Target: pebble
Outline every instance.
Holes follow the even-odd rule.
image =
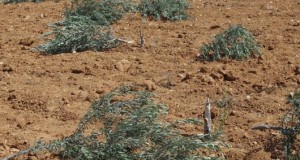
[[[156,88],[156,86],[154,82],[150,80],[146,80],[145,83],[146,86],[146,90],[151,91],[155,90]]]
[[[226,73],[226,71],[220,68],[219,70],[218,68],[218,73],[222,74],[224,76]]]
[[[300,74],[300,66],[296,66],[294,70],[295,74],[296,75]]]
[[[84,73],[84,71],[80,69],[71,69],[71,73],[78,74]]]
[[[206,83],[211,84],[215,82],[215,80],[211,77],[206,75],[202,75],[201,74],[200,79],[202,82],[208,82]]]
[[[123,72],[127,72],[129,69],[131,65],[129,61],[124,59],[120,61],[119,61],[115,64],[115,68],[119,71]]]
[[[233,81],[237,80],[237,77],[234,76],[232,72],[228,72],[230,73],[226,73],[224,76],[224,80],[227,81]]]
[[[34,40],[33,39],[29,37],[30,38],[24,38],[19,41],[19,45],[27,46],[31,46],[34,42]]]
[[[223,77],[221,74],[215,73],[211,73],[211,77],[215,79],[215,80],[219,80],[224,78]]]

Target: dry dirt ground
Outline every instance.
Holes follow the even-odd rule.
[[[32,145],[38,138],[46,141],[61,138],[72,133],[81,117],[85,114],[92,101],[123,84],[138,84],[156,93],[158,101],[169,106],[170,110],[169,120],[202,116],[204,103],[207,98],[216,101],[226,94],[232,96],[234,104],[230,109],[230,114],[226,122],[222,139],[232,146],[224,151],[226,159],[282,159],[279,142],[280,134],[275,131],[253,131],[250,127],[262,123],[278,125],[278,121],[290,107],[287,103],[286,96],[300,84],[300,0],[294,0],[280,1],[246,0],[190,0],[192,6],[189,10],[190,20],[174,22],[152,21],[143,19],[137,14],[129,14],[112,26],[116,36],[133,39],[139,43],[139,28],[145,35],[145,47],[140,49],[138,44],[123,44],[116,48],[103,52],[86,51],[82,53],[53,55],[47,56],[30,50],[43,42],[40,38],[41,34],[49,30],[48,24],[62,19],[63,8],[69,1],[12,4],[8,5],[0,5],[0,123],[0,158]],[[249,29],[263,46],[263,54],[262,59],[251,59],[243,61],[225,60],[218,62],[200,62],[196,60],[200,45],[211,41],[214,35],[236,24],[240,24]],[[30,155],[30,159],[53,159],[50,154],[44,155]],[[182,128],[187,132],[200,132],[203,128]]]

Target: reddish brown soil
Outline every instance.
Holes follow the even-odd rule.
[[[170,107],[170,120],[184,118],[201,117],[205,100],[209,98],[215,101],[222,97],[225,93],[233,97],[234,103],[225,124],[225,129],[222,139],[232,146],[224,151],[226,159],[282,159],[279,143],[280,134],[275,131],[254,131],[250,128],[255,125],[264,123],[278,125],[278,120],[289,108],[286,98],[300,83],[300,72],[295,68],[300,67],[300,18],[300,4],[299,0],[273,1],[254,0],[250,1],[238,0],[221,1],[217,0],[191,0],[192,8],[188,10],[191,18],[185,21],[173,22],[151,21],[144,20],[138,15],[130,13],[112,27],[118,37],[131,38],[139,42],[139,28],[145,35],[145,48],[139,48],[138,44],[123,44],[116,48],[103,52],[88,51],[81,53],[45,56],[30,49],[42,43],[41,34],[50,29],[47,24],[61,20],[63,12],[64,0],[57,3],[50,1],[39,3],[24,3],[8,5],[0,5],[0,113],[0,158],[32,145],[38,138],[46,141],[60,138],[71,134],[81,117],[86,112],[92,101],[113,89],[123,84],[140,84],[153,91],[158,95],[158,101],[164,103]],[[203,62],[195,61],[200,45],[211,41],[213,35],[222,31],[235,24],[240,24],[249,29],[263,46],[263,53],[262,60],[252,59],[244,61],[224,60],[220,62]],[[33,159],[52,159],[47,155],[29,155]],[[186,132],[197,132],[197,128],[186,128]],[[232,79],[224,79],[223,72],[230,75]]]

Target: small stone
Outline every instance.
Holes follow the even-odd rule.
[[[231,111],[229,115],[231,116],[235,116],[236,115],[236,111]]]
[[[85,67],[85,75],[93,75],[92,69],[88,67]]]
[[[251,138],[247,133],[243,133],[245,134],[241,137],[244,139],[250,139]]]
[[[79,86],[79,89],[83,91],[85,90],[83,86]]]
[[[274,47],[272,46],[268,46],[267,49],[270,50],[274,50]]]
[[[19,152],[20,150],[16,148],[12,148],[11,147],[10,152]]]
[[[79,74],[84,73],[84,71],[80,69],[71,69],[71,73],[75,74]]]
[[[211,119],[213,120],[218,117],[219,113],[217,108],[216,107],[212,107],[211,110]]]
[[[146,90],[151,91],[155,90],[156,88],[155,83],[154,82],[150,80],[146,80],[145,82],[146,88]]]
[[[210,69],[207,67],[201,67],[200,70],[201,73],[206,73],[210,72]]]
[[[120,71],[123,72],[127,72],[129,69],[131,65],[129,61],[124,59],[120,61],[119,61],[115,64],[115,68]]]
[[[234,73],[230,72],[228,74],[227,72],[224,76],[224,80],[227,81],[234,81],[238,79],[232,74]]]
[[[88,100],[89,99],[88,95],[89,96],[88,92],[84,91],[80,91],[78,95],[78,97],[83,99],[84,100]]]
[[[300,26],[300,21],[296,20],[298,21],[293,20],[290,20],[289,24],[288,22],[289,25],[294,27],[299,26]],[[298,5],[300,2],[299,0]]]
[[[249,95],[247,95],[246,98],[248,100],[250,100],[251,96]]]
[[[255,70],[249,70],[248,72],[253,74],[257,74],[257,71]]]
[[[10,147],[8,145],[4,144],[3,146],[6,151],[9,151],[10,149]]]
[[[104,90],[96,90],[97,95],[98,94],[101,94],[105,92]]]
[[[222,74],[223,76],[227,73],[226,72],[225,70],[220,68],[219,70],[218,68],[218,73]]]
[[[0,152],[3,151],[5,151],[4,147],[0,146]]]
[[[214,29],[221,28],[221,26],[219,25],[213,25],[209,27],[211,28],[209,29]]]
[[[24,38],[20,40],[19,45],[27,46],[31,46],[34,42],[34,40],[29,37],[30,38]]]
[[[24,128],[25,125],[20,123],[19,124],[18,122],[17,127],[20,129]]]
[[[90,102],[92,102],[92,98],[93,99],[91,95],[87,95],[84,100]]]
[[[16,99],[16,96],[14,95],[9,95],[7,99],[9,101]]]
[[[202,75],[201,74],[200,79],[202,82],[208,82],[206,83],[211,84],[215,82],[215,80],[211,77],[206,75]]]
[[[223,78],[223,76],[217,73],[211,73],[211,77],[217,80],[219,80]]]
[[[8,66],[9,65],[4,64],[2,70],[4,72],[8,72],[9,73],[13,71],[12,67]]]
[[[178,75],[182,78],[181,81],[182,82],[183,82],[187,80],[192,78],[191,74],[189,73],[184,73],[186,74],[182,74]]]
[[[300,66],[296,66],[294,70],[295,75],[300,75]]]

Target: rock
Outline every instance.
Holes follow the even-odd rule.
[[[13,93],[12,95],[9,95],[7,99],[9,101],[16,99],[16,97]]]
[[[200,70],[201,73],[206,73],[210,72],[210,69],[209,68],[204,66],[205,67],[201,67]]]
[[[85,69],[85,75],[94,75],[92,69],[91,68],[86,66]]]
[[[202,75],[201,74],[200,79],[202,82],[208,82],[206,83],[211,84],[215,82],[215,80],[211,77],[206,75]]]
[[[19,119],[17,126],[19,129],[25,128],[26,124],[27,123],[23,120],[24,121],[20,120]]]
[[[21,49],[22,50],[30,50],[30,47],[26,46],[22,46]]]
[[[232,72],[228,72],[230,73],[226,73],[224,76],[224,80],[227,81],[233,81],[237,80],[237,77],[234,76]]]
[[[16,148],[12,148],[11,147],[10,152],[19,152],[20,150]]]
[[[79,96],[77,97],[84,100],[88,100],[90,98],[88,97],[89,95],[87,91],[80,91],[77,96]]]
[[[218,73],[219,73],[224,76],[226,73],[226,71],[225,70],[220,68],[219,70],[218,68]]]
[[[216,107],[212,107],[210,111],[211,111],[211,119],[213,120],[219,116],[219,112],[217,108]],[[203,119],[205,116],[205,112],[203,112]]]
[[[253,84],[252,87],[257,93],[259,93],[263,91],[263,85],[259,84]]]
[[[235,111],[231,111],[229,114],[229,116],[236,116],[237,114],[237,112]]]
[[[216,80],[218,80],[223,79],[223,76],[221,74],[217,73],[211,73],[211,77]]]
[[[269,50],[274,50],[274,47],[269,45],[267,48]]]
[[[3,73],[4,72],[8,72],[9,73],[13,71],[12,67],[8,66],[9,65],[4,64],[2,68]]]
[[[248,72],[253,74],[257,74],[257,71],[255,70],[249,70]]]
[[[84,71],[80,69],[71,69],[71,73],[78,74],[84,73]]]
[[[213,25],[209,27],[211,28],[209,29],[214,29],[221,28],[221,26],[219,25]]]
[[[294,70],[295,75],[299,75],[300,73],[300,66],[296,66]]]
[[[250,94],[249,96],[248,94],[246,97],[247,100],[250,100],[251,98]]]
[[[129,69],[131,65],[129,61],[124,59],[120,61],[119,61],[115,64],[115,68],[120,71],[123,72],[127,72]]]
[[[151,91],[155,90],[156,88],[155,83],[154,82],[150,80],[146,80],[145,82],[146,88],[146,90]]]
[[[96,92],[97,94],[101,94],[105,92],[104,90],[97,89]]]
[[[298,21],[292,20],[290,20],[289,24],[288,22],[289,25],[294,27],[299,26],[300,26],[300,21],[296,20]]]
[[[83,91],[86,89],[82,86],[79,86],[78,90],[79,89]]]
[[[19,45],[27,46],[31,46],[34,42],[34,40],[29,37],[27,38],[21,39],[19,43]]]
[[[187,80],[192,78],[192,75],[190,73],[187,73],[183,74],[179,74],[179,77],[181,77],[181,82],[183,82]]]

